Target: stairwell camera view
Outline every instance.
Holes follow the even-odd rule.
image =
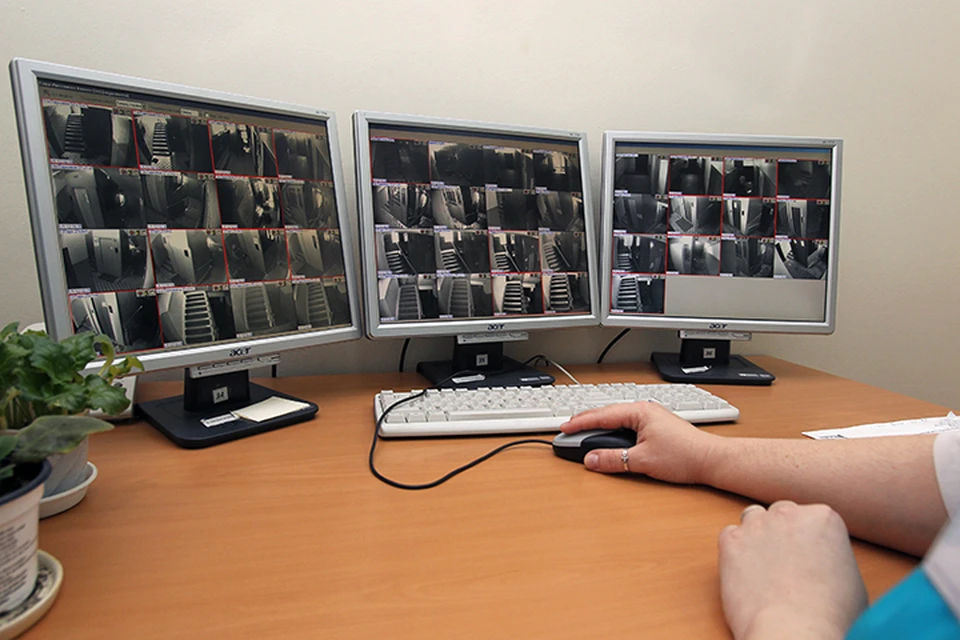
[[[788,148],[735,145],[618,141],[615,146],[612,203],[612,270],[610,308],[611,313],[717,317],[778,317],[777,309],[789,296],[808,301],[810,320],[822,316],[831,223],[831,157],[829,149]],[[763,282],[783,282],[772,289]]]
[[[351,321],[328,135],[325,122],[97,88],[41,81],[40,90],[63,264],[74,329],[99,331],[111,337],[120,352],[138,352],[238,339],[350,326]],[[434,240],[428,239],[432,266]]]
[[[385,323],[428,320],[582,313],[590,310],[590,297],[579,151],[577,142],[424,128],[370,125],[371,181],[380,320]]]

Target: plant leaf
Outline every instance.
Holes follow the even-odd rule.
[[[0,436],[0,460],[6,458],[15,448],[18,440],[18,436]]]
[[[122,386],[113,386],[98,375],[92,374],[85,378],[83,387],[86,397],[86,403],[88,407],[100,409],[110,415],[116,415],[126,409],[130,402],[126,396]]]
[[[87,416],[42,416],[20,431],[16,437],[17,443],[10,457],[15,463],[38,462],[55,453],[65,453],[76,447],[86,437],[91,434],[112,429],[112,425],[101,420]]]
[[[31,336],[33,342],[30,363],[37,369],[47,374],[51,379],[63,384],[69,384],[75,379],[76,373],[82,369],[94,357],[93,344],[93,336],[89,334],[80,334],[66,338],[58,343],[44,335]]]

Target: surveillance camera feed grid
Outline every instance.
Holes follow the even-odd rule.
[[[40,81],[40,92],[65,278],[75,331],[90,330],[107,334],[120,352],[139,352],[218,341],[349,326],[351,322],[329,144],[325,122],[94,87]]]
[[[617,142],[614,161],[611,311],[619,313],[664,314],[671,276],[819,280],[826,279],[831,203],[831,164],[828,150],[807,149],[724,147]]]
[[[445,318],[482,318],[589,312],[590,282],[588,275],[579,145],[575,140],[549,139],[373,124],[370,128],[370,164],[380,319],[384,323]]]

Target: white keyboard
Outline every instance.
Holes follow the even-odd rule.
[[[615,383],[614,384],[560,385],[555,386],[428,390],[424,396],[401,404],[388,413],[381,427],[381,437],[452,436],[559,431],[559,426],[576,414],[587,409],[613,404],[646,400],[658,402],[690,422],[701,423],[735,421],[739,416],[739,410],[721,398],[691,384],[651,384]],[[386,390],[376,394],[374,401],[375,418],[379,420],[385,409],[400,400],[418,394],[421,390],[402,392]]]

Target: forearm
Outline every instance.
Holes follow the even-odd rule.
[[[800,503],[826,503],[841,515],[853,536],[916,555],[922,555],[928,548],[947,517],[936,479],[932,452],[934,436],[909,436],[864,439],[819,441],[803,439],[717,438],[712,441],[704,462],[700,482],[766,503],[787,499]]]

